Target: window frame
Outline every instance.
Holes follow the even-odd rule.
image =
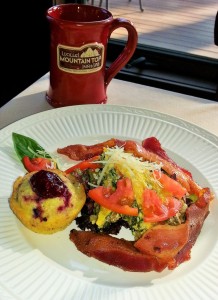
[[[172,91],[198,97],[215,101],[218,101],[218,60],[214,59],[171,50],[138,44],[136,49],[132,57],[125,67],[121,69],[115,77],[115,78],[128,81]],[[125,46],[125,41],[118,40],[111,38],[108,44],[106,68],[117,58]]]

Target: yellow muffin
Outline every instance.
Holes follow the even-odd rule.
[[[9,204],[11,209],[18,219],[29,229],[37,233],[50,234],[63,230],[75,219],[85,203],[86,197],[83,186],[71,175],[67,175],[63,172],[59,170],[42,170],[39,171],[28,173],[24,176],[17,179],[13,186],[13,192],[11,197],[9,200]]]

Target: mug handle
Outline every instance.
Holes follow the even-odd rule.
[[[105,72],[105,86],[107,87],[110,82],[121,69],[122,69],[132,56],[136,48],[138,40],[138,36],[137,32],[135,28],[131,22],[125,19],[121,18],[117,18],[113,20],[112,25],[110,29],[109,36],[110,37],[113,31],[121,27],[125,28],[127,31],[128,35],[128,39],[125,47],[118,57],[115,60],[109,67]]]

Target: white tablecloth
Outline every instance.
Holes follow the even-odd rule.
[[[173,92],[137,84],[115,79],[113,79],[109,85],[107,90],[108,100],[107,104],[134,106],[153,110],[178,117],[201,127],[218,136],[218,103],[213,101],[203,99]],[[52,109],[45,99],[45,94],[49,84],[49,72],[25,90],[2,107],[0,109],[0,129],[15,121],[32,114],[47,110]]]
[[[29,299],[28,295],[32,295],[34,299],[45,299],[44,291],[55,299],[60,299],[58,295],[65,295],[64,299],[106,299],[126,299],[160,299],[158,295],[164,295],[170,299],[167,295],[173,295],[174,299],[196,299],[202,294],[202,299],[215,300],[218,294],[217,283],[217,245],[215,245],[216,236],[216,227],[217,209],[208,222],[205,249],[200,248],[199,255],[194,263],[195,269],[185,269],[187,273],[178,272],[178,282],[173,276],[165,275],[150,281],[146,280],[145,289],[135,279],[128,288],[124,282],[128,275],[121,282],[125,288],[119,288],[119,283],[110,289],[110,282],[113,276],[112,272],[108,284],[98,284],[98,280],[102,276],[108,276],[110,271],[98,269],[92,274],[90,269],[84,267],[84,275],[81,269],[76,270],[72,278],[68,272],[59,273],[63,266],[50,265],[50,256],[47,264],[47,259],[37,246],[40,242],[46,246],[45,240],[37,243],[36,237],[30,239],[30,251],[26,254],[25,245],[16,241],[13,230],[14,223],[10,223],[5,212],[1,208],[3,224],[1,234],[3,238],[5,233],[9,239],[3,246],[0,257],[1,264],[0,271],[0,299],[17,299],[25,295],[23,299]],[[108,104],[140,107],[175,116],[197,125],[218,136],[218,103],[150,87],[113,79],[108,88]],[[11,123],[24,117],[53,108],[45,101],[45,94],[49,84],[49,73],[48,73],[0,109],[0,129]],[[19,251],[13,253],[13,249],[6,248],[13,242]],[[59,235],[54,243],[50,243],[52,248],[62,241]],[[211,181],[217,183],[217,175],[208,171],[211,175]],[[188,285],[189,296],[186,295],[187,291],[180,289]],[[214,255],[210,258],[201,254],[208,253]],[[83,275],[85,279],[85,284],[81,285]],[[78,273],[79,281],[74,280]],[[121,275],[115,273],[115,279]],[[65,247],[65,241],[60,248]],[[97,284],[95,286],[95,276],[97,280]],[[215,172],[218,170],[215,163]],[[74,266],[80,262],[75,262]],[[202,258],[205,259],[202,264]],[[212,163],[214,167],[214,159]]]

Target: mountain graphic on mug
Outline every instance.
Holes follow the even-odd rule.
[[[99,51],[98,53],[97,49],[94,49],[94,50],[89,47],[87,50],[82,53],[80,57],[90,57],[99,56]]]

